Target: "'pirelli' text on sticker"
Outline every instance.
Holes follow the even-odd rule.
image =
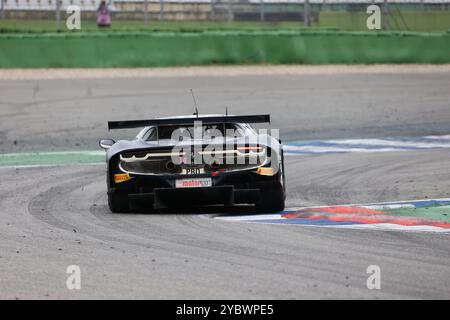
[[[115,183],[119,183],[130,180],[131,179],[133,178],[127,173],[123,173],[125,174],[114,174],[114,179]]]

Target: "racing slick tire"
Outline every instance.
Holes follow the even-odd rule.
[[[256,211],[260,213],[269,213],[283,211],[285,207],[285,194],[283,186],[277,186],[275,187],[270,187],[261,189],[260,194],[260,201],[256,205]]]
[[[111,211],[111,212],[116,213],[127,213],[131,211],[130,208],[128,201],[128,197],[127,194],[115,193],[111,193],[109,194],[108,195],[108,204]]]

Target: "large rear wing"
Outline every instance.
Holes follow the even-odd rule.
[[[204,124],[234,123],[270,123],[270,114],[265,114],[263,115],[252,115],[230,116],[203,116],[184,118],[157,119],[145,120],[137,120],[115,121],[108,121],[108,130],[137,128],[150,126],[173,125],[194,125],[194,121],[200,121]]]

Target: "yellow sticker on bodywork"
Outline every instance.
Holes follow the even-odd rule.
[[[272,176],[274,175],[273,168],[269,167],[259,167],[256,172],[257,174],[262,175],[268,176]]]
[[[131,179],[133,178],[127,173],[123,173],[125,174],[114,174],[114,179],[115,183],[119,183],[130,180]]]

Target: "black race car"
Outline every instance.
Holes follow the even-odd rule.
[[[100,146],[107,151],[107,183],[108,203],[112,212],[128,212],[143,208],[147,211],[164,208],[220,205],[231,206],[238,204],[253,204],[258,212],[270,212],[283,211],[285,203],[284,162],[281,141],[265,133],[258,133],[249,123],[270,123],[270,115],[250,115],[242,116],[220,115],[195,115],[189,116],[162,118],[147,120],[115,121],[108,122],[108,130],[144,127],[133,141],[121,140],[117,141],[106,139],[100,141]]]

